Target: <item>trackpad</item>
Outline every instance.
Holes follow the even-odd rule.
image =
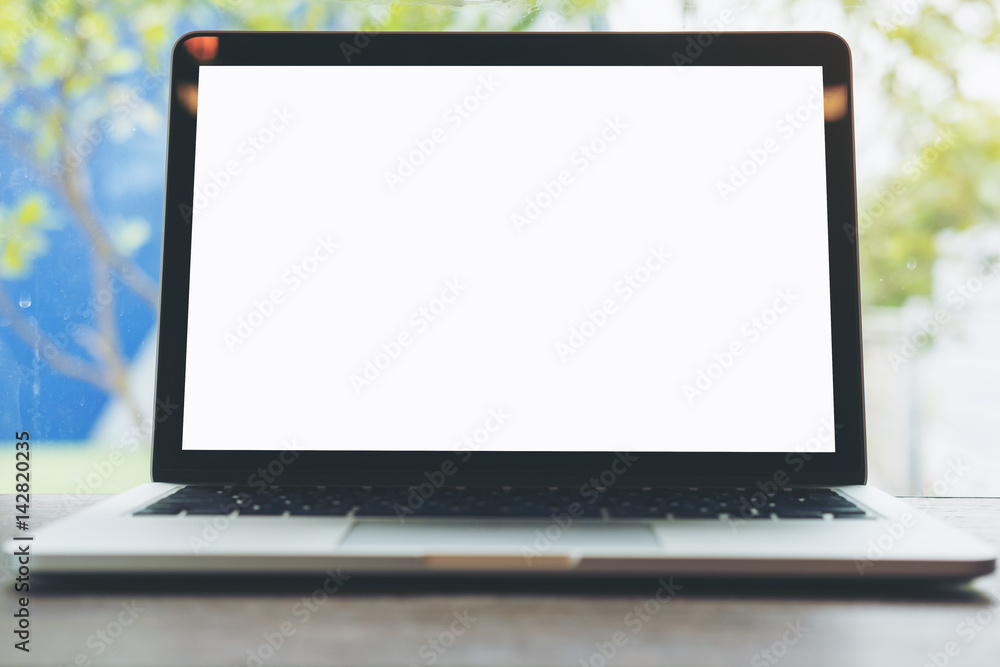
[[[373,552],[383,552],[388,550],[424,553],[522,552],[526,549],[539,552],[560,553],[580,550],[608,552],[661,549],[649,525],[619,525],[590,522],[573,524],[563,527],[554,522],[474,521],[411,521],[401,524],[380,521],[366,522],[362,520],[356,524],[340,546],[342,550]]]

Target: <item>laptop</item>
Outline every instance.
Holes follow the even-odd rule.
[[[363,573],[403,575],[724,576],[969,579],[995,570],[993,548],[866,484],[866,468],[850,54],[845,41],[830,33],[572,34],[408,34],[195,32],[180,38],[172,54],[152,481],[40,530],[31,546],[35,572],[53,574]]]

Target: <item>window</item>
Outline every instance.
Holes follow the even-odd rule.
[[[998,10],[992,3],[904,0],[866,3],[821,1],[499,0],[457,6],[444,0],[371,2],[256,2],[249,0],[185,1],[168,4],[102,0],[92,3],[9,1],[0,20],[0,426],[0,440],[25,429],[40,443],[37,491],[114,492],[147,481],[150,425],[176,407],[153,404],[153,367],[164,159],[167,62],[172,41],[191,28],[365,30],[373,40],[381,30],[661,30],[709,33],[724,30],[825,30],[843,34],[853,49],[870,481],[895,494],[1000,495],[1000,254],[1000,114]],[[13,447],[0,447],[0,456],[13,458]]]

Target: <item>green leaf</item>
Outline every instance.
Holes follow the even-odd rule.
[[[0,278],[21,279],[31,273],[33,261],[47,252],[49,245],[46,231],[55,228],[48,205],[40,194],[33,194],[24,198],[11,213],[0,207]]]

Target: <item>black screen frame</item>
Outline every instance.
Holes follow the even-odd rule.
[[[157,408],[153,434],[152,479],[157,482],[242,484],[258,478],[286,484],[335,484],[354,485],[419,484],[450,459],[458,469],[447,477],[448,485],[507,484],[563,485],[585,482],[610,467],[616,452],[477,452],[464,462],[452,452],[432,451],[257,451],[184,450],[182,444],[191,235],[196,117],[190,109],[191,86],[197,86],[199,65],[326,65],[352,67],[388,65],[678,65],[692,67],[727,65],[817,65],[823,68],[824,87],[844,86],[847,92],[846,114],[825,123],[827,192],[836,452],[823,454],[703,452],[641,452],[618,484],[628,486],[751,486],[777,480],[782,485],[841,485],[866,483],[866,467],[851,66],[850,48],[839,35],[817,32],[741,33],[293,33],[198,31],[181,36],[172,51],[156,385]],[[208,37],[217,49],[184,48],[189,40]]]

